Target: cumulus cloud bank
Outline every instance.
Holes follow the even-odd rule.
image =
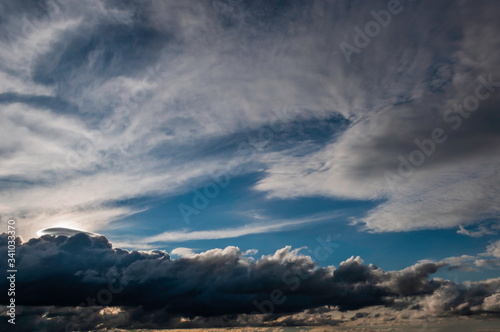
[[[90,329],[103,325],[110,328],[197,326],[226,326],[242,324],[310,325],[338,324],[332,317],[317,321],[321,316],[310,316],[309,324],[299,317],[301,312],[320,313],[379,308],[392,311],[408,310],[412,315],[436,316],[489,315],[496,318],[500,313],[499,301],[500,278],[461,284],[438,278],[430,279],[431,275],[450,264],[443,262],[421,262],[399,271],[385,271],[372,264],[367,264],[359,257],[351,257],[337,266],[321,267],[309,256],[300,254],[298,249],[286,247],[256,260],[235,246],[198,253],[191,252],[173,260],[166,251],[129,251],[114,247],[103,235],[98,237],[80,233],[71,237],[46,235],[24,242],[18,239],[18,269],[24,272],[17,275],[17,287],[27,291],[19,292],[16,299],[17,305],[28,306],[22,319],[29,327],[64,329],[67,324]],[[0,235],[0,250],[6,250],[7,235]],[[488,248],[488,254],[494,253],[496,243]],[[181,324],[182,316],[191,323]],[[51,312],[50,317],[40,312]],[[7,287],[5,280],[0,285]]]

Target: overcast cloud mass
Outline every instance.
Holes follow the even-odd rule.
[[[352,0],[222,0],[142,1],[4,0],[0,6],[0,233],[7,232],[7,220],[16,220],[18,284],[19,319],[28,330],[248,326],[347,326],[356,322],[414,322],[432,324],[445,317],[498,318],[500,311],[500,111],[500,4],[493,0]],[[112,302],[80,305],[103,290],[112,295]],[[328,237],[325,260],[313,252],[319,237]],[[271,312],[258,312],[269,296],[277,298]],[[7,236],[3,233],[0,244],[6,253]],[[459,280],[447,280],[454,272]],[[3,277],[2,290],[9,285]]]

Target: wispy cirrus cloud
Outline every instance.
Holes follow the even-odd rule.
[[[498,8],[489,2],[442,2],[436,4],[401,1],[404,10],[359,54],[354,54],[349,65],[339,47],[340,42],[353,40],[355,27],[373,19],[369,11],[385,9],[387,1],[357,2],[355,11],[348,2],[242,2],[221,16],[210,2],[188,1],[178,4],[148,1],[141,5],[98,1],[50,6],[44,9],[12,2],[4,3],[1,26],[12,36],[2,36],[0,87],[2,120],[0,172],[3,188],[0,214],[22,219],[24,236],[32,237],[37,230],[76,216],[80,228],[95,231],[142,209],[132,205],[124,206],[119,203],[132,198],[178,196],[208,181],[209,175],[225,169],[229,163],[245,172],[263,172],[264,176],[254,187],[272,197],[285,198],[319,196],[366,201],[385,200],[358,220],[365,229],[378,232],[467,226],[498,217],[498,133],[497,94],[498,23],[495,17]],[[272,110],[286,107],[291,111],[284,121],[343,122],[318,141],[300,133],[289,134],[286,142],[270,140],[268,149],[256,149],[252,163],[236,156],[239,142],[247,140],[249,133],[269,125],[277,117]],[[438,126],[449,138],[409,177],[397,182],[392,191],[384,175],[387,171],[397,174],[400,155],[406,158],[418,147],[414,140],[426,140]],[[456,114],[444,115],[477,91],[478,77],[491,75],[493,84],[480,90],[489,95],[470,116],[461,118],[459,129]],[[47,20],[34,20],[43,13],[49,13]]]
[[[109,2],[93,1],[86,4],[54,3],[43,10],[36,6],[23,8],[14,2],[4,4],[2,25],[12,34],[2,40],[5,45],[0,55],[9,68],[3,67],[2,78],[14,82],[2,90],[2,153],[0,172],[6,190],[2,192],[1,214],[19,219],[24,226],[20,231],[24,237],[33,237],[37,229],[67,223],[95,232],[111,222],[141,210],[133,206],[116,206],[117,202],[148,195],[165,196],[183,193],[209,178],[209,174],[226,169],[228,162],[246,167],[243,160],[230,154],[237,150],[237,144],[230,145],[229,150],[218,152],[218,143],[230,141],[269,123],[275,116],[269,113],[271,109],[288,103],[297,115],[307,108],[320,111],[314,117],[327,118],[334,112],[325,108],[322,102],[308,98],[313,78],[305,82],[281,63],[282,57],[269,58],[265,64],[256,60],[265,58],[269,50],[266,46],[275,45],[274,33],[263,39],[253,39],[252,34],[265,32],[248,24],[248,30],[226,28],[221,25],[211,4],[194,2],[179,4],[149,2],[140,7],[133,4],[122,6]],[[271,66],[286,76],[287,84],[270,71]],[[37,18],[48,11],[48,18],[41,23]],[[245,36],[243,44],[235,45],[242,32]],[[281,27],[291,23],[280,22],[276,34],[282,34]],[[227,45],[237,48],[235,53],[226,51]],[[259,18],[269,24],[278,24],[265,17]],[[297,11],[296,5],[279,10]],[[284,47],[292,46],[288,41],[282,41]]]
[[[239,227],[208,230],[190,231],[167,231],[153,236],[143,237],[136,240],[117,241],[116,244],[123,247],[149,249],[164,243],[175,243],[196,240],[207,240],[220,239],[235,238],[248,235],[274,232],[286,230],[296,229],[310,223],[336,219],[343,215],[340,213],[325,213],[318,215],[314,215],[306,218],[279,220],[268,220],[261,222],[250,223]],[[126,239],[130,239],[129,235]]]
[[[356,70],[363,67],[356,89],[356,101],[371,99],[372,103],[355,112],[357,119],[342,134],[318,151],[306,155],[274,154],[266,157],[268,175],[258,182],[255,188],[265,192],[271,197],[288,198],[319,195],[327,197],[384,201],[357,221],[367,230],[378,232],[459,227],[479,223],[485,220],[498,220],[499,178],[498,167],[499,133],[496,127],[500,120],[496,111],[500,98],[500,74],[494,61],[499,52],[499,38],[491,33],[497,25],[493,20],[488,2],[478,3],[464,2],[461,7],[449,7],[446,2],[441,9],[421,3],[405,9],[412,13],[404,18],[394,16],[390,25],[360,55],[353,55],[352,72],[347,84],[356,79]],[[431,20],[408,37],[406,25],[419,26],[418,17],[422,15],[432,17],[440,12],[440,20]],[[441,142],[430,142],[436,129]],[[426,37],[430,44],[424,45],[421,38]],[[494,225],[488,232],[496,232]]]

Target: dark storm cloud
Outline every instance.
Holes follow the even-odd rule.
[[[226,317],[230,321],[243,314],[269,314],[267,320],[274,320],[286,313],[298,312],[327,305],[343,310],[352,310],[379,305],[401,307],[401,299],[411,299],[405,306],[420,303],[414,299],[425,298],[419,306],[437,306],[436,300],[446,303],[438,305],[444,312],[462,314],[493,312],[497,310],[493,299],[488,300],[499,288],[500,282],[493,280],[464,286],[438,279],[428,280],[430,276],[446,263],[420,263],[400,271],[386,272],[372,264],[366,265],[359,257],[346,260],[336,269],[332,267],[321,268],[308,256],[301,255],[287,247],[258,260],[250,259],[236,247],[210,250],[202,253],[172,260],[169,254],[163,251],[129,251],[116,248],[103,236],[91,236],[81,233],[71,237],[47,235],[22,243],[18,240],[17,257],[17,269],[24,272],[16,275],[16,304],[26,306],[83,307],[82,311],[98,311],[106,307],[121,308],[121,325],[130,327],[132,323],[150,327],[174,322],[179,317]],[[6,250],[7,236],[3,233],[0,239],[0,250]],[[100,314],[86,324],[95,324],[102,319]],[[440,296],[448,288],[454,288],[448,297]],[[56,309],[56,316],[61,316],[61,309]],[[2,280],[1,287],[8,286]]]
[[[170,313],[190,315],[209,315],[247,313],[258,310],[252,302],[265,300],[274,289],[282,289],[289,296],[289,300],[277,307],[276,311],[295,311],[324,304],[335,304],[343,307],[342,299],[352,298],[349,308],[384,302],[380,297],[391,293],[382,289],[373,291],[372,287],[376,279],[369,283],[365,280],[359,280],[354,274],[342,277],[337,283],[328,269],[320,268],[306,256],[297,255],[285,247],[274,255],[254,262],[246,257],[238,248],[215,249],[192,257],[172,260],[166,252],[156,251],[147,253],[114,249],[105,237],[91,237],[84,234],[79,234],[69,238],[62,236],[56,237],[46,236],[30,240],[19,247],[18,269],[26,271],[17,282],[32,291],[17,296],[20,303],[31,305],[78,305],[90,294],[95,294],[111,282],[127,285],[123,291],[113,297],[114,305],[144,305],[147,309],[164,308]],[[340,272],[350,268],[351,264],[360,265],[354,261],[342,266]],[[48,296],[53,290],[50,285],[57,285],[59,290],[55,295]],[[6,245],[6,237],[2,236],[2,247]]]

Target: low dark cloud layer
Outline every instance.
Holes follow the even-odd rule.
[[[262,319],[284,325],[293,324],[279,321],[283,316],[329,306],[339,311],[355,310],[380,306],[399,310],[411,308],[432,314],[449,315],[468,315],[500,312],[499,303],[500,279],[464,284],[429,277],[448,264],[444,262],[421,262],[399,271],[385,271],[372,264],[366,265],[360,257],[351,257],[337,267],[321,267],[309,257],[287,247],[255,260],[236,247],[217,249],[174,259],[165,251],[129,251],[114,247],[104,236],[91,236],[81,233],[71,237],[46,235],[23,243],[18,239],[17,269],[23,272],[17,274],[16,304],[28,307],[29,316],[20,315],[20,323],[50,325],[51,310],[58,318],[54,322],[77,322],[87,320],[85,326],[97,326],[108,314],[115,318],[107,322],[115,327],[132,327],[138,324],[144,327],[173,326],[182,317],[210,322],[214,325],[224,316],[228,325],[235,324],[237,318]],[[3,233],[0,238],[0,250],[6,250],[7,236]],[[33,307],[47,307],[47,314],[35,314]],[[96,312],[94,318],[84,312]],[[6,282],[2,280],[0,287],[7,287]],[[30,315],[38,316],[37,320],[31,320]]]

